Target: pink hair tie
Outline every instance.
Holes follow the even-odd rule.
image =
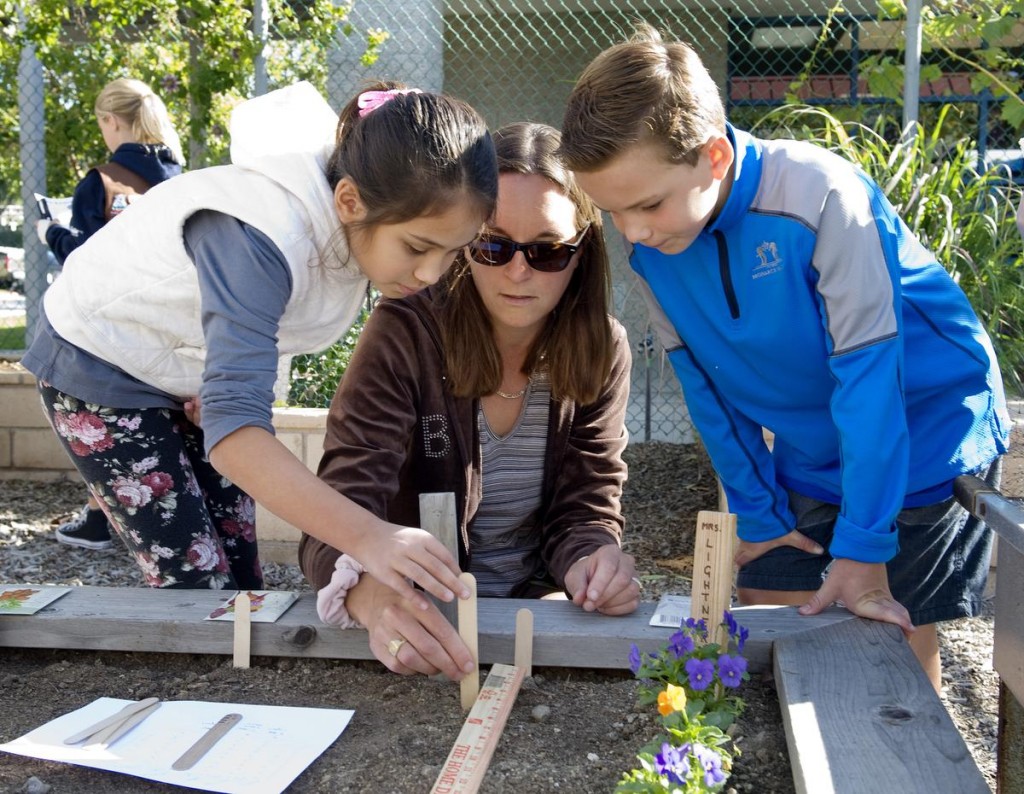
[[[397,96],[413,93],[423,93],[418,89],[413,88],[411,89],[392,89],[383,91],[373,90],[364,92],[359,95],[357,101],[357,105],[360,119]]]

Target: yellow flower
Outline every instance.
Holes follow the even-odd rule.
[[[674,711],[683,711],[686,706],[686,697],[685,690],[681,687],[672,684],[668,684],[665,690],[658,694],[658,707],[659,713],[663,716],[667,716]]]

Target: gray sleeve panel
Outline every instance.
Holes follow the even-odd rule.
[[[653,292],[647,282],[639,276],[635,276],[636,284],[648,308],[650,322],[666,353],[685,346],[674,326],[666,316]]]
[[[783,215],[798,220],[817,233],[812,265],[818,276],[816,288],[823,301],[832,354],[837,355],[893,336],[897,331],[893,286],[867,187],[855,167],[843,158],[819,147],[791,142],[766,142],[763,181],[754,205],[758,212]]]

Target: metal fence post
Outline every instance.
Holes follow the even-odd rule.
[[[920,73],[922,45],[921,16],[922,0],[907,0],[906,44],[904,67],[905,76],[902,126],[904,136],[913,136],[911,128],[919,119]]]
[[[254,36],[258,44],[258,48],[254,57],[254,93],[257,97],[268,92],[268,81],[266,51],[269,34],[270,14],[267,0],[253,0],[253,28]]]
[[[26,347],[33,336],[43,293],[46,289],[47,257],[47,246],[37,238],[35,225],[41,217],[33,193],[46,193],[45,107],[43,68],[35,53],[35,45],[27,44],[22,47],[18,70],[18,102],[20,126],[20,158],[21,196],[24,208],[23,245],[25,253]],[[24,14],[19,6],[19,25],[24,26]]]

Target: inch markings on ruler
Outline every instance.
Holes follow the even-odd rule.
[[[524,678],[525,671],[523,667],[494,663],[444,765],[432,789],[430,794],[469,794],[478,790]]]

